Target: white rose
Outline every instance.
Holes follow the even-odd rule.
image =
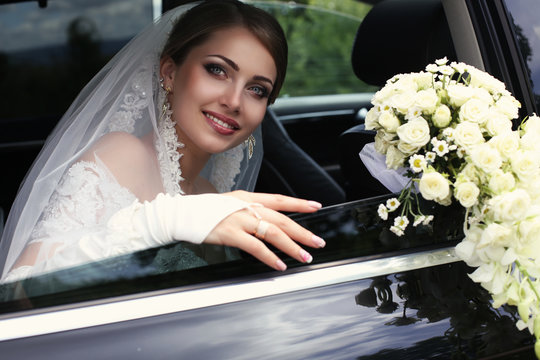
[[[401,91],[396,94],[392,96],[391,101],[392,106],[399,112],[404,115],[407,114],[409,108],[413,106],[415,102],[416,92],[411,90],[407,91]]]
[[[480,100],[486,103],[486,104],[491,105],[495,102],[491,94],[486,89],[482,88],[474,88],[474,91],[473,98]]]
[[[418,118],[411,120],[404,124],[398,127],[397,133],[401,141],[405,142],[412,146],[421,147],[425,145],[429,142],[430,138],[430,130],[429,125],[426,120],[419,116]]]
[[[466,148],[483,143],[485,141],[479,126],[478,124],[466,121],[467,122],[462,122],[457,125],[454,132],[454,137],[455,143],[462,147]]]
[[[520,144],[523,149],[530,150],[536,152],[540,152],[540,133],[536,133],[535,131],[531,131],[523,134],[521,138]]]
[[[510,96],[501,96],[495,104],[495,107],[510,119],[518,118],[519,113],[519,109],[521,105],[514,97]]]
[[[515,131],[509,132],[502,135],[496,136],[489,140],[489,143],[493,145],[500,153],[504,158],[509,158],[518,150],[520,146],[520,142],[519,133]]]
[[[515,179],[513,174],[509,172],[503,172],[502,170],[498,170],[491,174],[488,185],[490,190],[496,195],[512,190],[515,186]]]
[[[463,105],[467,100],[471,99],[474,94],[474,89],[464,85],[460,84],[452,84],[447,87],[447,93],[450,99],[450,103],[454,106],[459,107]]]
[[[537,213],[532,216],[529,216],[525,219],[519,223],[519,233],[521,240],[522,247],[519,253],[528,257],[537,258],[540,251],[540,237],[537,235],[540,234],[540,217]]]
[[[388,148],[392,143],[386,139],[385,138],[384,133],[380,131],[379,130],[375,136],[375,141],[374,146],[376,151],[382,154],[386,154]]]
[[[365,129],[368,130],[376,130],[380,128],[380,126],[378,122],[379,115],[380,113],[377,107],[373,106],[368,112],[366,115],[364,123],[365,123]]]
[[[431,73],[427,72],[419,72],[421,73],[416,73],[416,75],[414,78],[414,80],[416,84],[418,89],[424,89],[430,87],[433,81],[433,76]]]
[[[442,201],[448,197],[450,193],[450,188],[448,180],[444,176],[439,173],[435,171],[425,172],[422,176],[419,183],[419,188],[420,192],[425,199],[428,200]]]
[[[494,148],[488,143],[484,143],[474,147],[470,152],[471,159],[474,165],[483,170],[484,172],[489,173],[494,171],[500,168],[502,164],[502,159],[500,155],[498,150]]]
[[[401,152],[407,155],[411,155],[417,152],[420,148],[420,147],[409,144],[402,141],[400,141],[399,143],[398,141],[397,147]]]
[[[535,152],[526,150],[519,150],[511,156],[510,161],[512,169],[517,176],[521,180],[527,180],[538,175],[539,171],[539,160],[537,155]]]
[[[505,85],[500,81],[491,75],[485,72],[475,68],[471,66],[467,66],[467,71],[471,76],[470,85],[476,87],[482,87],[494,94],[501,93],[505,91]]]
[[[506,246],[510,245],[512,240],[512,231],[507,227],[503,225],[495,223],[490,223],[484,230],[481,236],[480,242],[477,244],[478,248],[489,246],[497,247]]]
[[[404,154],[400,151],[394,146],[389,146],[386,153],[386,164],[387,168],[392,169],[397,169],[403,166],[406,155]]]
[[[379,116],[378,122],[387,132],[391,132],[394,133],[401,124],[400,123],[399,119],[394,115],[392,111],[383,111]]]
[[[485,102],[476,98],[472,98],[464,103],[461,107],[459,111],[459,117],[460,121],[468,121],[476,123],[482,125],[487,121],[489,112],[489,105]]]
[[[480,191],[478,187],[472,182],[466,181],[458,184],[455,189],[454,194],[455,198],[459,201],[461,205],[467,208],[471,207],[477,204],[478,198]]]
[[[448,126],[451,120],[451,112],[448,106],[447,106],[443,104],[439,106],[438,106],[433,115],[432,118],[434,125],[440,128],[444,128],[444,127]]]
[[[539,117],[535,115],[531,115],[525,122],[522,127],[526,134],[531,132],[535,133],[540,134],[540,117]]]
[[[489,200],[490,209],[493,213],[495,220],[500,221],[516,221],[524,218],[531,204],[531,200],[527,192],[522,189],[516,189],[516,190],[498,195]]]
[[[506,117],[496,111],[490,111],[490,114],[488,115],[488,119],[485,126],[491,136],[494,136],[508,133],[508,132],[512,131],[512,122]]]
[[[416,100],[415,104],[425,113],[431,114],[435,111],[439,98],[435,90],[430,88],[431,89],[422,90],[418,91],[416,95]]]

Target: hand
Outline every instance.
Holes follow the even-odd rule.
[[[301,262],[308,263],[312,260],[311,255],[299,246],[296,242],[315,248],[325,247],[325,241],[304,228],[279,211],[311,213],[321,208],[321,203],[275,194],[253,193],[242,191],[234,191],[223,195],[234,197],[252,204],[250,208],[235,212],[224,219],[212,230],[205,240],[205,243],[231,246],[244,250],[272,268],[283,271],[287,266],[266,246],[262,240],[271,244],[285,253]],[[264,232],[264,234],[257,233],[258,230]],[[266,223],[269,227],[264,231]]]

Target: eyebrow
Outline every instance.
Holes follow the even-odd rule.
[[[216,54],[207,55],[210,57],[217,57],[221,59],[234,69],[235,71],[239,71],[240,69],[238,65],[235,62],[228,58],[222,55]],[[260,75],[256,75],[252,78],[255,80],[268,82],[271,86],[273,86],[273,82],[268,78]]]

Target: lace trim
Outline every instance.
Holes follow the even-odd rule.
[[[210,182],[215,186],[217,191],[220,193],[231,191],[235,183],[236,176],[240,173],[241,163],[244,157],[244,151],[245,145],[241,144],[223,153],[215,155],[214,162],[210,177]]]
[[[147,76],[148,71],[143,69],[135,77],[132,83],[131,88],[134,92],[129,92],[124,95],[123,101],[120,107],[122,110],[117,111],[111,118],[108,126],[110,131],[121,131],[133,134],[135,121],[142,118],[142,110],[148,107],[149,103],[146,91],[144,89],[144,80]]]
[[[160,170],[163,181],[165,192],[172,195],[179,194],[184,194],[184,191],[181,189],[180,182],[184,180],[179,161],[183,155],[176,150],[183,148],[184,144],[178,141],[178,137],[171,116],[172,112],[168,101],[164,106],[163,113],[158,124],[158,133],[164,144],[164,149],[158,145],[159,141],[156,141],[156,148],[158,160],[160,166]]]

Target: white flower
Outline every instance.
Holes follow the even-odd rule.
[[[447,87],[447,93],[449,97],[451,105],[458,107],[462,106],[465,102],[472,98],[474,94],[474,89],[471,88],[462,84],[452,84]]]
[[[498,195],[490,199],[488,203],[496,221],[516,221],[524,218],[530,206],[531,202],[529,194],[524,189],[517,189],[515,190]]]
[[[412,146],[422,147],[428,143],[430,139],[430,130],[429,125],[426,120],[421,117],[418,117],[402,125],[397,129],[397,133],[401,141],[405,142]]]
[[[460,121],[468,121],[482,125],[487,121],[489,113],[489,104],[481,100],[473,98],[464,103],[460,108],[459,113],[459,117]]]
[[[518,131],[511,131],[502,135],[498,135],[490,139],[488,143],[494,146],[504,158],[508,159],[518,151],[520,146],[520,139]]]
[[[458,184],[455,189],[454,193],[454,197],[459,201],[461,205],[467,208],[471,207],[477,204],[480,191],[476,184],[470,181],[466,181]]]
[[[424,156],[423,156],[419,154],[415,154],[409,158],[409,163],[410,167],[414,173],[418,173],[423,171],[427,165],[427,163]]]
[[[413,223],[413,227],[416,227],[424,222],[426,218],[426,216],[422,215],[418,215],[420,216],[416,216],[414,221]]]
[[[392,199],[388,199],[386,203],[386,208],[391,212],[396,210],[400,205],[401,204],[397,198],[390,198]]]
[[[470,152],[471,159],[474,165],[475,165],[482,170],[487,173],[493,172],[498,169],[502,166],[502,160],[499,151],[495,149],[488,143],[483,143],[473,148]]]
[[[491,136],[502,135],[500,134],[505,134],[512,131],[512,122],[506,117],[496,112],[491,111],[489,115],[488,114],[488,119],[485,126]]]
[[[426,66],[426,71],[431,72],[429,73],[434,73],[438,72],[438,66],[434,64],[430,64]]]
[[[484,142],[485,140],[479,127],[477,123],[465,121],[458,124],[455,129],[454,134],[454,140],[456,144],[462,147],[467,148]]]
[[[518,150],[515,154],[511,156],[510,161],[512,169],[519,179],[525,181],[534,177],[538,174],[539,170],[539,160],[537,155],[535,152],[524,150]]]
[[[434,137],[435,141],[432,141],[433,149],[433,150],[439,157],[443,157],[445,155],[449,152],[449,148],[448,143],[444,140],[439,140],[435,138]]]
[[[403,230],[405,230],[409,223],[409,219],[405,216],[399,216],[394,219],[394,226],[399,228]]]
[[[386,135],[383,131],[378,131],[376,135],[375,136],[375,141],[374,146],[376,151],[384,155],[385,155],[389,146],[393,144],[393,142],[392,141],[388,141]]]
[[[396,148],[396,147],[392,145],[388,147],[386,154],[386,165],[388,169],[393,169],[395,170],[403,166],[406,155]]]
[[[504,172],[499,169],[491,174],[488,186],[491,191],[496,195],[500,194],[504,192],[507,192],[513,189],[515,185],[515,180],[514,175],[510,172]]]
[[[453,141],[454,139],[454,129],[449,127],[448,127],[444,129],[442,133],[445,138],[449,141]]]
[[[429,172],[424,172],[420,180],[419,185],[419,190],[422,195],[426,200],[430,200],[441,201],[447,198],[450,194],[450,188],[448,180],[442,175],[436,171],[431,171]]]
[[[390,228],[390,232],[391,231],[398,236],[400,236],[404,235],[404,230],[399,227],[395,226],[391,226]]]
[[[448,61],[447,57],[446,56],[440,59],[435,60],[435,63],[440,66],[446,65]]]
[[[469,65],[467,71],[471,76],[470,85],[476,87],[483,87],[489,91],[493,94],[501,93],[505,91],[505,86],[502,82],[495,78],[491,75],[485,72],[475,68]]]
[[[384,111],[379,115],[378,122],[387,132],[395,132],[400,125],[400,122],[398,118],[394,115],[392,111]]]
[[[366,115],[364,123],[365,123],[365,129],[368,130],[376,130],[380,128],[380,126],[378,122],[379,115],[379,111],[377,107],[373,106],[368,112]]]
[[[414,107],[409,108],[405,117],[406,120],[410,120],[420,116],[422,115],[422,109],[416,106],[412,106]]]
[[[384,204],[380,204],[378,208],[378,213],[379,217],[383,220],[387,220],[388,216],[388,209]]]
[[[501,246],[508,246],[512,241],[512,231],[507,227],[503,225],[496,223],[490,223],[484,230],[481,235],[480,241],[477,246],[480,248],[488,246],[500,247]]]
[[[415,104],[425,113],[430,114],[434,112],[437,106],[439,99],[435,90],[431,88],[423,90],[417,92]]]
[[[403,154],[407,155],[411,155],[417,152],[420,148],[420,147],[409,144],[402,141],[399,141],[397,145],[398,150],[402,152]]]
[[[433,152],[429,151],[425,153],[425,158],[428,163],[432,163],[434,162],[436,158],[436,154]]]
[[[495,104],[495,107],[504,114],[510,119],[518,118],[519,113],[519,109],[521,105],[514,97],[510,96],[503,96],[499,98]]]
[[[416,91],[400,91],[391,97],[391,102],[392,106],[399,112],[404,115],[407,114],[409,108],[410,108],[414,105],[416,96]]]
[[[426,216],[422,223],[424,225],[429,225],[429,224],[434,218],[434,216],[432,215],[428,215],[430,216]]]
[[[435,111],[432,117],[432,120],[435,126],[439,128],[443,128],[449,125],[449,124],[451,120],[451,112],[448,106],[447,106],[443,104],[439,106],[438,106]]]

